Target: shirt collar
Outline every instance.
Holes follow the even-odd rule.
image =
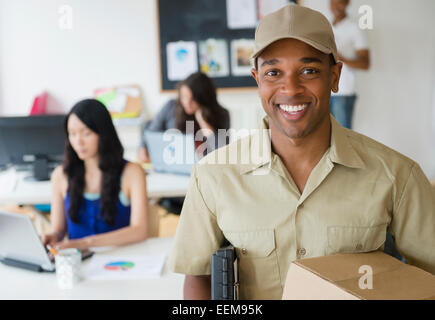
[[[270,166],[274,155],[271,149],[270,133],[268,117],[264,116],[261,122],[260,128],[256,130],[254,134],[251,135],[249,142],[249,148],[250,162],[241,166],[240,171],[241,174],[247,173],[265,166]]]
[[[329,156],[331,161],[348,167],[355,168],[365,168],[364,163],[352,145],[350,139],[351,139],[350,135],[349,135],[352,131],[341,126],[331,114],[331,144]]]
[[[279,156],[272,152],[271,146],[269,124],[268,118],[266,115],[262,120],[260,129],[251,136],[249,149],[250,151],[251,161],[249,164],[241,165],[240,170],[241,174],[249,173],[258,169],[270,168],[273,163],[273,159]],[[329,157],[332,162],[352,168],[364,168],[364,164],[361,158],[351,144],[349,140],[350,138],[348,134],[349,130],[341,126],[331,114],[331,144],[329,150]]]

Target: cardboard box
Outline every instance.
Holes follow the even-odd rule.
[[[421,269],[404,263],[380,251],[370,253],[348,254],[340,254],[329,256],[296,260],[289,267],[283,294],[283,300],[361,300],[415,300],[435,300],[435,276]]]

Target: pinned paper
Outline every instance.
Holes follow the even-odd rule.
[[[136,98],[139,97],[140,93],[139,89],[135,87],[129,87],[125,86],[127,87],[119,87],[117,90],[118,94],[125,94],[132,97]]]
[[[257,21],[256,0],[226,0],[227,16],[227,23],[229,29],[238,29],[255,28]]]
[[[258,19],[260,20],[266,15],[275,11],[276,11],[289,4],[289,0],[258,0]]]
[[[229,65],[227,49],[227,44],[225,40],[221,39],[207,39],[209,40],[199,42],[200,66],[201,71],[205,73],[210,77],[224,77],[229,75]]]
[[[94,90],[94,97],[98,100],[104,104],[111,114],[113,118],[133,118],[139,116],[143,108],[143,106],[140,88],[138,85],[124,85],[122,86],[115,86],[102,88]]]
[[[183,80],[193,73],[198,71],[198,64],[196,42],[187,42],[181,41],[179,42],[169,42],[166,47],[167,61],[167,65],[168,79],[171,81],[176,81]]]
[[[98,100],[103,103],[106,107],[108,106],[110,102],[114,100],[116,96],[116,92],[114,89],[110,89],[108,90],[104,90],[106,91],[101,90],[97,92],[96,91],[97,100]]]
[[[232,74],[235,76],[247,76],[251,75],[251,61],[250,57],[254,51],[254,40],[248,39],[239,39],[231,41],[231,64]]]
[[[98,100],[103,103],[110,112],[114,112],[118,113],[122,112],[125,108],[127,100],[127,95],[125,94],[121,94],[114,89],[97,96],[97,100]]]

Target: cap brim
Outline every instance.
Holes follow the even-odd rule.
[[[336,63],[338,60],[336,56],[331,49],[328,48],[318,43],[306,38],[295,36],[283,36],[285,37],[280,37],[274,38],[261,48],[259,49],[251,55],[251,59],[255,59],[269,46],[273,43],[280,40],[285,39],[295,39],[303,42],[326,54],[333,54],[333,56]]]

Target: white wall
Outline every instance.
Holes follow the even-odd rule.
[[[47,89],[55,101],[49,101],[49,108],[66,110],[81,98],[90,96],[95,88],[116,84],[140,83],[144,88],[146,103],[153,105],[150,93],[157,91],[157,84],[153,75],[157,73],[156,53],[148,48],[155,46],[155,32],[146,32],[155,29],[154,15],[146,14],[154,9],[152,1],[63,1],[51,0],[29,1],[23,0],[13,1],[1,0],[3,14],[1,40],[4,46],[2,61],[3,95],[2,112],[8,114],[24,114],[28,112],[34,96],[43,90]],[[58,10],[62,4],[69,4],[73,10],[73,30],[61,30],[58,25],[60,17]]]
[[[125,1],[113,0],[72,1],[44,0],[33,1],[23,0],[0,0],[2,13],[0,38],[4,48],[1,63],[3,89],[2,112],[8,114],[27,114],[35,95],[46,89],[54,99],[49,102],[49,109],[67,110],[81,98],[91,96],[94,89],[109,85],[138,83],[143,87],[145,104],[152,109],[157,109],[164,98],[157,94],[159,90],[157,74],[158,68],[156,46],[156,22],[154,1],[150,0]],[[58,25],[61,16],[58,12],[60,5],[69,4],[73,10],[73,30],[61,30]]]
[[[160,93],[156,16],[155,0],[12,0],[0,0],[0,114],[27,114],[35,95],[46,89],[54,99],[49,101],[49,110],[67,110],[78,100],[91,96],[94,89],[105,86],[137,83],[142,87],[147,114],[154,115],[170,95]],[[372,61],[372,70],[358,74],[358,86],[359,94],[354,121],[356,130],[374,138],[416,160],[430,178],[435,178],[435,139],[430,122],[435,70],[435,21],[431,18],[435,8],[435,1],[429,0],[353,0],[350,10],[356,16],[359,5],[368,4],[374,8],[375,29],[368,32]],[[262,111],[257,92],[219,93],[219,99],[231,112],[233,128],[254,128]],[[73,30],[61,30],[58,26],[60,16],[57,9],[65,3],[73,8]],[[327,12],[329,5],[329,0],[304,0],[305,4]]]
[[[433,17],[435,10],[435,1],[431,0],[410,1],[406,0],[352,0],[348,11],[350,16],[358,19],[358,8],[362,5],[369,5],[373,8],[374,20],[374,29],[366,31],[368,36],[372,63],[370,71],[357,73],[357,86],[359,97],[357,101],[354,119],[354,129],[375,139],[393,148],[417,161],[430,178],[435,179],[435,136],[431,121],[433,99],[435,83],[435,21]],[[303,4],[320,11],[327,16],[331,15],[329,8],[329,0],[302,0]]]
[[[80,99],[91,96],[94,89],[106,86],[138,83],[142,87],[147,116],[155,114],[166,100],[173,95],[160,93],[160,86],[156,10],[156,0],[32,0],[0,0],[0,47],[4,47],[0,54],[0,94],[0,114],[28,114],[34,97],[42,91],[47,89],[52,99],[48,101],[48,111],[67,110]],[[256,91],[219,94],[219,100],[229,109],[234,119],[233,124],[236,128],[244,126],[255,127],[260,104]],[[71,6],[73,13],[73,30],[63,30],[58,26],[62,15],[57,11],[64,4]],[[241,116],[241,111],[250,109],[246,115]]]

